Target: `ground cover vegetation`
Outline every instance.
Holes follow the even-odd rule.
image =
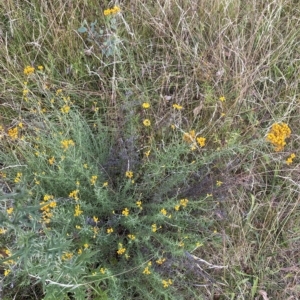
[[[250,0],[185,1],[173,0],[126,0],[119,3],[91,0],[20,1],[5,0],[0,3],[0,225],[0,299],[298,299],[300,291],[299,242],[300,215],[299,206],[299,116],[300,110],[299,79],[299,38],[300,8],[297,0],[264,1]]]

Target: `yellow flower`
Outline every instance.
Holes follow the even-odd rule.
[[[114,229],[113,231],[113,228],[108,228],[107,231],[108,234],[113,233]]]
[[[62,255],[62,260],[68,260],[72,258],[73,257],[73,253],[69,252],[67,252]]]
[[[90,245],[86,243],[83,245],[86,250],[89,246]]]
[[[2,228],[0,228],[0,234],[5,234],[7,230]]]
[[[77,229],[81,229],[81,226],[80,225],[76,225],[75,228]]]
[[[173,108],[179,110],[183,109],[183,107],[182,106],[177,104],[173,104]]]
[[[143,122],[144,126],[148,127],[149,126],[151,125],[151,121],[148,119],[144,119]]]
[[[225,102],[226,100],[227,99],[223,96],[222,96],[218,99],[222,102]]]
[[[103,11],[105,12],[103,12],[105,16],[107,16],[119,13],[121,10],[119,6],[115,6],[111,9],[107,9]]]
[[[16,139],[17,139],[18,135],[18,129],[19,128],[15,127],[13,128],[12,128],[8,130],[8,135],[11,137],[9,138]]]
[[[147,158],[149,157],[151,150],[147,150],[149,151],[145,151],[144,154]]]
[[[63,90],[62,92],[62,89],[57,89],[56,91],[56,95],[58,95],[62,94]]]
[[[219,188],[223,183],[222,181],[217,181],[216,184]]]
[[[135,235],[131,234],[129,234],[127,235],[129,239],[134,240],[135,240]]]
[[[6,269],[4,272],[4,276],[8,276],[11,271],[10,269]]]
[[[180,201],[180,205],[184,207],[186,207],[188,202],[190,201],[187,199],[181,199]]]
[[[123,247],[122,243],[119,243],[119,248],[118,246],[117,254],[120,255],[124,254],[126,250],[127,249]]]
[[[174,283],[171,281],[173,280],[169,279],[167,280],[162,280],[163,287],[166,288]]]
[[[24,69],[24,74],[28,76],[29,75],[33,74],[35,70],[35,68],[30,66],[26,66]]]
[[[148,102],[144,102],[142,105],[142,106],[144,109],[148,109],[150,107],[150,103]]]
[[[82,249],[79,249],[78,252],[79,255],[82,254]]]
[[[52,155],[52,157],[48,159],[48,163],[51,165],[53,165],[55,161],[55,159]]]
[[[42,65],[40,65],[36,68],[38,68],[38,70],[42,71],[44,68]]]
[[[15,183],[17,183],[21,181],[22,173],[18,172],[15,179],[14,180]]]
[[[97,178],[98,178],[97,175],[93,175],[90,180],[91,185],[95,185]]]
[[[74,216],[76,216],[76,217],[81,215],[83,212],[84,211],[80,210],[80,205],[76,205],[75,207],[75,211]]]
[[[166,258],[161,258],[157,260],[156,259],[156,263],[159,265],[161,265],[165,262]]]
[[[166,216],[167,213],[166,208],[165,210],[164,208],[160,210],[161,213]]]
[[[45,195],[43,199],[45,202],[50,200],[54,199],[54,196],[46,194]]]
[[[149,267],[147,267],[143,270],[143,274],[147,275],[151,274],[151,270],[150,272]]]
[[[100,273],[105,274],[106,270],[105,268],[100,268],[99,272],[100,270]]]
[[[151,226],[152,230],[152,232],[156,232],[157,230],[157,225],[156,224],[152,224]]]
[[[66,105],[65,105],[61,108],[61,112],[64,114],[67,114],[70,110],[70,106]]]
[[[125,176],[130,179],[133,177],[133,172],[131,171],[126,171]]]
[[[194,141],[196,134],[195,135],[195,130],[191,130],[191,131],[188,132],[190,133],[184,133],[183,138],[184,141],[188,143],[192,143]]]
[[[199,137],[195,140],[197,140],[197,143],[201,146],[199,147],[204,147],[206,142],[206,138],[202,137]]]
[[[76,201],[80,200],[79,199],[78,195],[79,191],[80,190],[75,190],[71,192],[70,191],[69,197],[74,199]]]
[[[282,124],[276,123],[274,123],[270,131],[267,135],[267,141],[271,142],[275,147],[275,151],[277,152],[282,151],[284,147],[286,144],[285,139],[290,137],[291,133],[291,129],[289,127],[286,123],[280,123]]]
[[[13,212],[14,208],[12,207],[6,210],[8,215],[11,215]]]
[[[88,165],[86,164],[85,164],[82,166],[86,169],[88,169]]]
[[[122,215],[123,215],[127,217],[129,215],[129,211],[128,208],[126,208],[122,211]]]
[[[103,187],[107,187],[108,186],[108,182],[104,182],[103,185]]]
[[[56,201],[52,201],[49,203],[49,207],[54,208],[58,205],[57,204]]]
[[[176,211],[179,211],[180,207],[180,205],[175,205],[175,207],[174,207]]]
[[[137,201],[136,204],[141,210],[142,208],[142,201]]]
[[[293,163],[293,159],[297,156],[293,153],[287,158],[286,163],[288,165],[289,165]]]
[[[61,141],[61,145],[65,152],[70,146],[75,146],[75,142],[74,144],[73,140],[69,139],[71,140],[65,140]]]

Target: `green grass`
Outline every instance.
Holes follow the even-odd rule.
[[[93,0],[44,2],[7,0],[0,4],[0,117],[1,133],[0,172],[0,247],[1,299],[297,299],[299,292],[299,232],[300,228],[298,172],[299,122],[299,29],[300,11],[295,1],[209,1],[128,1],[120,6],[122,12],[114,16],[104,16],[103,11],[111,6]],[[287,123],[292,132],[280,152],[266,138],[274,123]],[[28,76],[23,72],[26,66],[35,67],[34,73]],[[204,148],[197,144],[196,137],[206,137]],[[192,142],[186,139],[193,129],[196,135]],[[285,162],[293,152],[296,156],[290,165]],[[151,126],[143,126],[144,119],[150,120]],[[133,178],[126,177],[126,171],[133,171]],[[150,103],[148,110],[141,107],[144,102]],[[181,110],[173,109],[173,103],[182,106]],[[69,147],[64,147],[63,141],[69,141]]]

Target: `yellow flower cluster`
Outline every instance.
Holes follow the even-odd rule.
[[[178,211],[182,205],[182,207],[186,207],[189,201],[188,199],[181,199],[179,204],[175,205],[175,207],[174,207],[176,211]]]
[[[143,274],[147,275],[151,274],[151,270],[150,272],[149,267],[151,267],[152,263],[150,260],[147,265],[149,265],[143,270]]]
[[[3,255],[5,257],[11,257],[12,255],[11,251],[8,249],[4,249],[3,252],[4,252]],[[5,262],[2,263],[6,265],[11,265],[15,263],[16,262],[12,259],[8,259],[10,260],[6,260]]]
[[[173,280],[169,279],[167,280],[162,280],[163,287],[166,288],[174,283],[171,281]]]
[[[75,208],[74,216],[76,217],[81,215],[83,212],[80,208],[80,205],[76,205]]]
[[[17,139],[18,137],[18,129],[19,128],[15,127],[13,128],[12,128],[8,130],[8,134],[11,139]]]
[[[63,140],[62,142],[61,140],[61,145],[65,152],[70,146],[75,146],[75,144],[73,140]]]
[[[184,133],[183,138],[183,140],[189,144],[192,144],[192,150],[196,149],[196,143],[197,142],[200,147],[204,147],[206,143],[206,138],[202,137],[198,137],[196,138],[196,135],[195,130],[192,130],[187,133]],[[196,140],[196,142],[194,141]]]
[[[123,215],[127,217],[129,214],[129,210],[130,209],[126,208],[122,211],[122,215]]]
[[[173,108],[177,110],[180,110],[184,108],[182,106],[177,104],[173,104]]]
[[[282,151],[284,147],[286,144],[285,140],[290,137],[291,133],[291,129],[289,127],[286,123],[274,123],[270,131],[267,135],[267,141],[271,142],[275,147],[275,151],[277,152]]]
[[[160,259],[156,260],[156,262],[158,265],[162,265],[166,260],[166,258],[158,258]]]
[[[79,191],[78,189],[73,191],[69,194],[69,197],[74,199],[76,201],[80,200],[79,199],[78,195]]]
[[[97,178],[98,178],[97,175],[93,175],[90,180],[91,185],[95,185]]]
[[[70,109],[70,106],[66,104],[60,109],[63,114],[65,114],[69,113]]]
[[[135,235],[131,234],[128,234],[128,238],[132,240],[135,240],[136,236],[135,238]]]
[[[156,232],[157,230],[157,225],[156,224],[152,224],[151,226],[152,230],[152,232]]]
[[[108,234],[113,233],[114,229],[113,231],[113,228],[108,228],[107,231]]]
[[[52,155],[52,157],[48,159],[48,163],[51,165],[53,165],[55,161],[55,159]]]
[[[126,250],[127,249],[123,247],[122,243],[119,243],[118,247],[117,254],[120,255],[124,254]]]
[[[0,234],[5,234],[7,230],[3,228],[0,228]]]
[[[133,177],[133,172],[131,171],[126,171],[125,176],[130,179]]]
[[[159,211],[165,216],[167,215],[167,213],[166,208],[165,210],[164,208]]]
[[[188,132],[190,133],[184,133],[183,138],[184,141],[188,143],[192,143],[195,139],[196,133],[195,135],[195,130],[191,130],[191,131]]]
[[[26,66],[24,69],[24,74],[28,76],[29,75],[33,74],[35,70],[35,68],[30,66]]]
[[[141,202],[140,200],[136,202],[136,205],[142,210],[143,209],[142,206],[142,200]]]
[[[69,252],[65,253],[62,255],[62,260],[69,260],[73,257],[73,253]]]
[[[286,163],[288,165],[289,165],[293,163],[293,159],[297,156],[293,153],[287,158]]]
[[[105,16],[113,15],[119,13],[121,10],[119,6],[115,6],[111,9],[107,9],[103,11],[105,12],[103,12]]]
[[[199,137],[196,139],[198,144],[199,144],[200,147],[204,147],[206,143],[206,138],[202,137]]]
[[[51,195],[46,194],[43,199],[44,200],[40,202],[41,208],[40,208],[42,212],[42,219],[45,224],[49,224],[52,216],[53,216],[53,213],[50,211],[57,206],[56,201],[52,200],[55,198]]]
[[[14,180],[15,183],[19,183],[21,181],[22,173],[18,172],[15,179]]]

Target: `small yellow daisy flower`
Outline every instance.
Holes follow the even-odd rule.
[[[144,126],[149,127],[151,125],[151,121],[148,119],[147,119],[143,120],[143,122]]]
[[[130,179],[133,177],[133,172],[131,171],[126,171],[125,176]]]
[[[150,108],[150,103],[148,102],[144,102],[142,105],[143,108],[146,109]]]
[[[202,137],[199,137],[196,139],[198,144],[199,144],[200,147],[204,147],[206,143],[206,138]]]
[[[184,108],[182,106],[177,104],[173,104],[173,108],[177,110],[181,110]]]

